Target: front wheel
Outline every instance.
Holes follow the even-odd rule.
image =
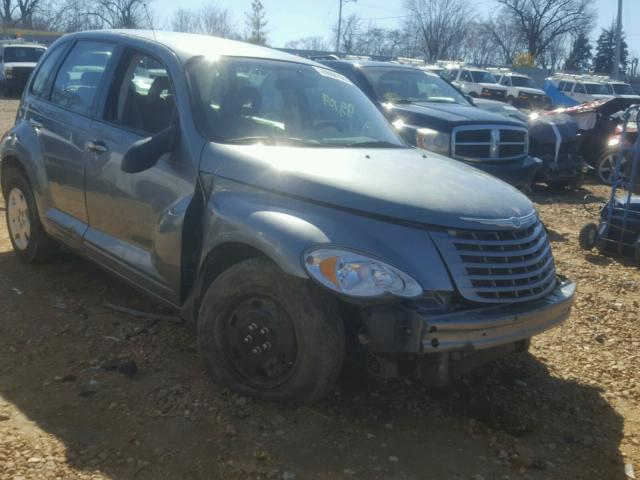
[[[588,251],[592,250],[596,245],[598,237],[598,226],[594,223],[588,223],[580,230],[579,237],[579,244],[582,249]]]
[[[197,333],[199,349],[214,380],[238,393],[269,401],[309,403],[319,400],[332,388],[341,369],[345,346],[344,326],[338,312],[335,300],[323,291],[304,280],[288,276],[267,258],[254,258],[236,264],[221,274],[211,285],[205,293],[198,318]]]
[[[57,249],[57,244],[44,230],[39,218],[35,201],[29,184],[25,177],[19,170],[9,168],[2,173],[7,177],[3,181],[3,190],[6,206],[6,221],[10,239],[16,256],[25,263],[37,263],[45,260]]]
[[[596,167],[596,171],[600,182],[606,185],[612,185],[614,179],[616,166],[616,161],[617,153],[614,151],[607,151],[601,155],[597,162]]]

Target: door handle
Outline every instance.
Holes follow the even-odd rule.
[[[28,120],[35,130],[43,128],[43,123],[40,122],[32,118]]]
[[[87,150],[98,154],[102,154],[108,152],[108,149],[106,145],[102,142],[95,140],[96,141],[91,141],[87,142],[86,147]]]

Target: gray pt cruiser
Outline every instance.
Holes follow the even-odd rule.
[[[6,201],[8,230],[16,255],[24,262],[42,261],[62,245],[86,257],[168,306],[179,310],[185,321],[196,322],[198,345],[214,380],[240,393],[268,400],[307,402],[318,400],[333,387],[347,351],[363,361],[370,373],[382,376],[413,375],[430,384],[444,384],[452,377],[497,356],[527,349],[529,338],[567,319],[576,285],[557,276],[547,235],[530,200],[506,183],[462,163],[408,147],[369,100],[346,78],[320,64],[265,48],[215,38],[163,32],[103,31],[66,35],[49,48],[25,90],[14,127],[5,134],[0,147],[2,191]]]

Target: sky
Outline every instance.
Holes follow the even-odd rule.
[[[339,0],[262,0],[269,24],[269,41],[271,46],[282,47],[287,41],[312,36],[331,37],[331,30],[337,21]],[[381,27],[389,28],[398,26],[405,14],[402,0],[346,0],[343,9],[343,18],[351,14],[357,14],[363,18],[366,24],[370,21]],[[623,26],[630,52],[635,56],[640,56],[640,0],[623,0]],[[152,0],[148,2],[163,23],[169,20],[173,11],[178,8],[196,8],[212,0]],[[615,20],[617,12],[617,0],[594,0],[598,18],[592,34],[594,42],[603,27],[607,27]],[[213,0],[213,4],[229,9],[234,16],[237,27],[244,31],[244,13],[250,9],[251,0]],[[491,12],[495,7],[495,0],[469,0],[480,11]]]

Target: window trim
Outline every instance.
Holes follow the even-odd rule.
[[[127,58],[132,59],[134,55],[138,54],[148,57],[162,65],[166,69],[169,81],[174,93],[174,101],[175,103],[172,124],[179,125],[179,113],[177,93],[171,72],[165,61],[161,60],[157,54],[153,53],[146,49],[130,45],[122,45],[121,51],[113,68],[111,86],[101,95],[99,108],[94,117],[94,121],[126,132],[146,138],[155,135],[152,133],[132,127],[119,124],[105,118],[110,99],[114,93],[117,95],[124,79],[123,76],[127,71],[122,69],[126,66],[122,64]]]
[[[85,38],[79,38],[71,43],[73,45],[68,48],[63,57],[58,64],[52,81],[49,86],[49,91],[47,97],[36,97],[52,106],[60,109],[66,112],[78,115],[85,118],[96,119],[96,108],[100,94],[98,93],[94,98],[91,106],[87,114],[82,113],[65,107],[55,102],[51,101],[51,97],[54,85],[62,66],[79,42],[88,42],[110,44],[114,46],[112,55],[105,68],[103,76],[100,81],[99,87],[103,85],[105,81],[111,77],[113,73],[113,66],[119,59],[121,51],[121,46],[120,42],[112,40]],[[98,88],[99,92],[104,89]]]

